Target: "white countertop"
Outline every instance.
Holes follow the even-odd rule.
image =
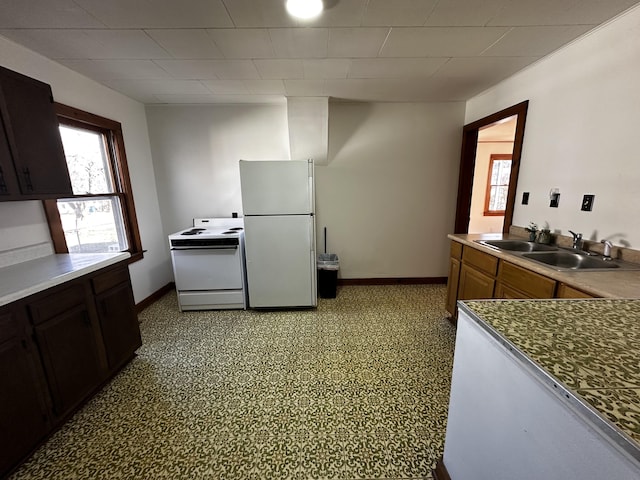
[[[0,269],[0,306],[2,306],[63,283],[124,260],[130,257],[128,251],[118,253],[70,254],[55,254],[5,267]]]

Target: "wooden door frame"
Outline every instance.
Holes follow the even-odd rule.
[[[474,172],[479,130],[500,120],[517,115],[517,119],[512,158],[512,165],[502,232],[507,234],[512,223],[516,192],[528,105],[527,100],[478,120],[464,126],[463,131],[456,212],[454,233],[467,234],[470,217]]]

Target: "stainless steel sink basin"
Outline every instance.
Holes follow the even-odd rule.
[[[589,256],[584,254],[561,251],[555,252],[544,252],[524,253],[522,257],[551,266],[559,270],[600,270],[607,269],[630,270],[636,270],[640,269],[640,265],[614,260],[605,261],[603,257],[597,256]]]
[[[557,247],[535,243],[524,240],[476,240],[477,243],[491,247],[497,248],[502,250],[518,252],[527,252],[550,251],[558,251]]]

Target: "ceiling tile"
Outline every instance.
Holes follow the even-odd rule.
[[[141,30],[83,30],[69,29],[63,30],[47,29],[4,30],[0,33],[46,56],[56,59],[82,59],[143,59],[168,58],[170,55]]]
[[[228,95],[233,94],[243,95],[247,94],[262,95],[284,95],[285,91],[283,82],[280,80],[208,80],[202,82],[213,94],[224,94]]]
[[[261,78],[264,79],[302,79],[304,76],[303,64],[302,60],[282,59],[270,59],[268,60],[254,60],[253,62],[257,69]]]
[[[349,74],[349,78],[387,78],[420,77],[425,78],[431,75],[449,59],[447,58],[373,58],[369,59],[354,59]]]
[[[539,26],[535,27],[515,27],[497,42],[485,51],[482,55],[489,56],[542,56],[552,52],[581,35],[587,32],[591,27],[587,26]]]
[[[275,57],[275,53],[271,43],[271,39],[267,29],[211,29],[208,33],[222,53],[227,58],[271,58]]]
[[[383,101],[394,102],[435,101],[450,101],[450,98],[438,96],[429,86],[432,82],[417,78],[411,79],[381,79],[365,79],[327,80],[326,90],[328,95],[334,98],[361,101],[381,101],[376,99],[384,98]]]
[[[254,94],[273,95],[284,95],[285,91],[284,84],[282,80],[245,80],[244,82],[250,92]]]
[[[154,96],[155,101],[146,103],[153,104],[248,104],[282,104],[287,101],[284,96],[272,95],[232,95],[210,94],[197,95],[183,94],[159,94]]]
[[[484,26],[499,13],[500,9],[510,0],[443,0],[438,3],[430,14],[425,24],[427,26]]]
[[[444,78],[464,78],[474,82],[490,81],[496,84],[508,76],[513,74],[539,59],[539,57],[470,57],[468,58],[452,58],[435,73],[433,77]]]
[[[328,57],[347,57],[351,58],[364,57],[376,57],[386,38],[389,32],[388,28],[333,28],[329,30]]]
[[[534,2],[507,2],[497,15],[487,25],[531,26],[554,25],[568,25],[589,24],[594,25],[602,22],[636,4],[637,0],[538,0]]]
[[[312,60],[303,60],[304,77],[311,79],[346,78],[352,61],[345,59],[314,59]]]
[[[269,32],[277,58],[321,58],[327,56],[328,31],[326,28],[293,28],[291,29],[270,29]]]
[[[73,0],[26,0],[22,1],[3,1],[1,6],[2,12],[0,16],[0,28],[105,28],[105,25],[76,4]]]
[[[232,27],[233,25],[222,0],[189,0],[188,2],[171,0],[73,0],[79,5],[100,21],[112,28],[199,28]]]
[[[171,74],[172,77],[182,79],[256,79],[260,77],[254,65],[250,60],[157,60],[157,64]]]
[[[286,96],[327,96],[326,89],[326,84],[327,80],[284,80]]]
[[[108,86],[127,95],[135,97],[137,96],[165,94],[206,94],[210,93],[204,85],[200,81],[186,80],[108,80],[103,83]]]
[[[286,11],[285,6],[285,1],[277,0],[224,0],[224,3],[235,27],[291,27],[298,26],[298,22],[291,17]]]
[[[362,23],[363,26],[423,26],[438,0],[370,0],[367,7]]]
[[[72,69],[98,81],[106,79],[156,79],[169,78],[168,73],[150,60],[73,60],[61,60],[60,63]]]
[[[324,0],[324,12],[317,18],[305,24],[315,27],[337,27],[360,26],[366,9],[367,4],[372,0]]]
[[[147,34],[176,59],[208,59],[223,58],[222,54],[205,29],[150,29],[145,31]]]
[[[243,81],[237,80],[203,80],[202,82],[212,93],[217,94],[248,94],[250,93],[247,87]]]
[[[441,27],[424,27],[422,28],[393,28],[381,52],[381,57],[448,57],[477,55],[491,45],[507,32],[509,28],[499,27],[453,27],[449,28]]]
[[[601,0],[582,0],[572,5],[567,11],[566,16],[573,21],[564,23],[585,24],[590,24],[595,25],[604,22],[638,4],[638,0],[608,0],[605,2]]]

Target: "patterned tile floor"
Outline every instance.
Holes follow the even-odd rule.
[[[254,311],[178,312],[175,294],[168,294],[140,314],[143,343],[136,358],[17,471],[11,479],[385,479],[430,478],[430,469],[443,450],[455,331],[446,319],[444,286],[353,286],[340,288],[337,299],[321,299],[317,310],[258,312]]]

